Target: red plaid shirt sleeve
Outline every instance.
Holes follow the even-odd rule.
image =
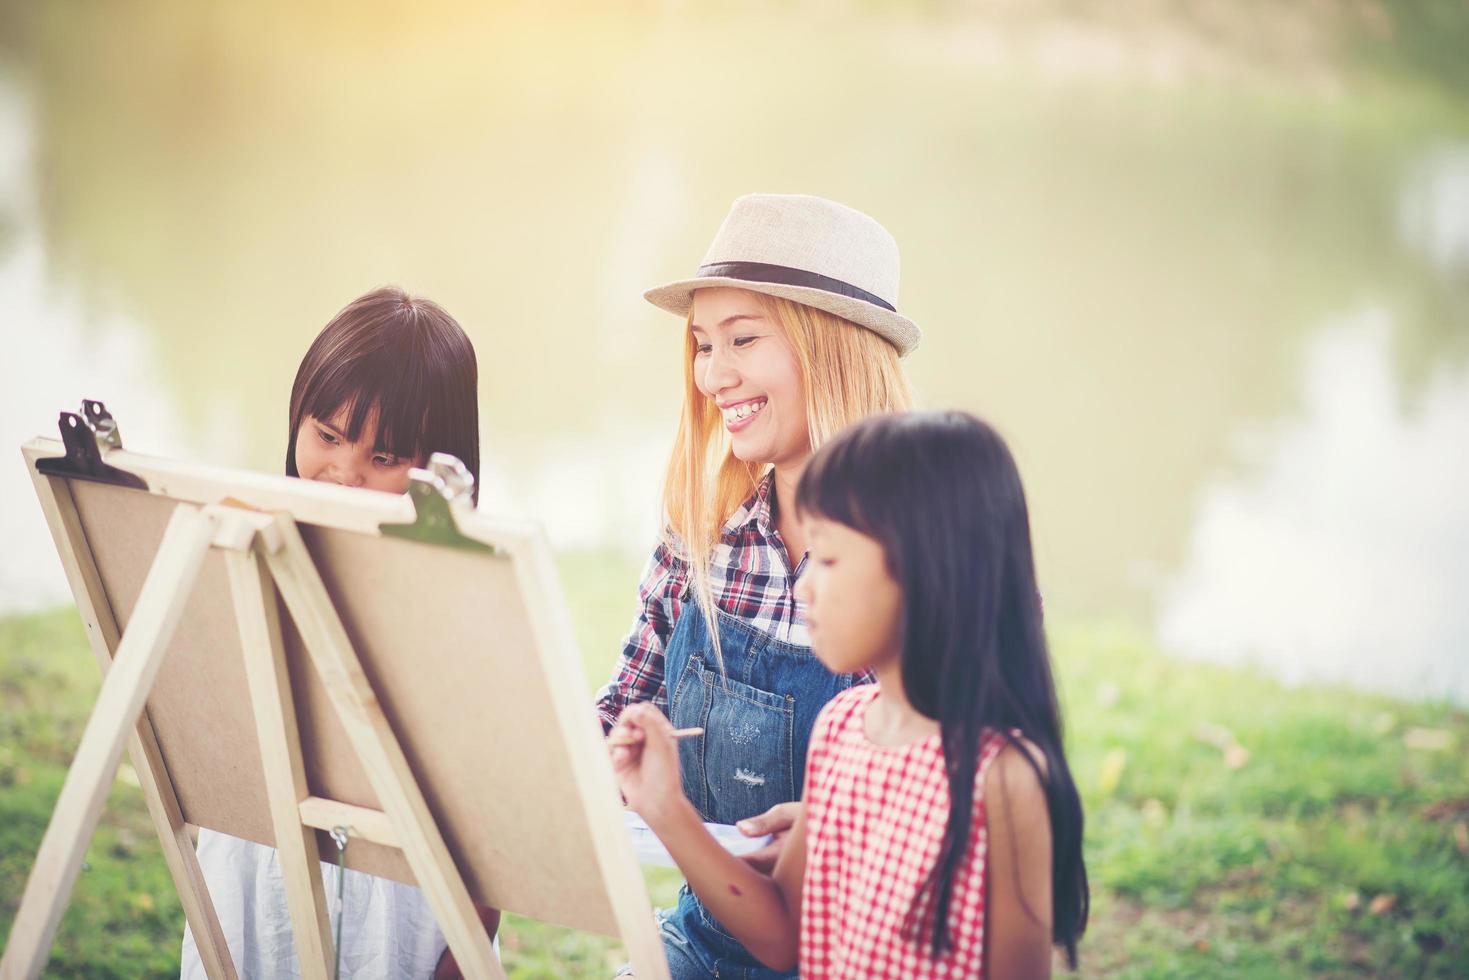
[[[625,707],[632,703],[651,700],[667,713],[667,695],[664,652],[681,609],[687,577],[687,563],[670,549],[667,543],[660,543],[655,549],[640,581],[638,611],[631,630],[624,640],[620,659],[612,679],[598,692],[596,707],[605,733],[610,730]]]

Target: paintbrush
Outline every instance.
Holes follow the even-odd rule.
[[[673,738],[681,738],[699,736],[704,734],[704,729],[700,726],[691,728],[675,729],[670,733]],[[629,746],[639,744],[636,740],[625,738],[612,739],[608,738],[605,743],[610,746]]]

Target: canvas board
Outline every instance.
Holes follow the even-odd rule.
[[[409,498],[156,458],[117,450],[106,461],[145,480],[146,491],[69,478],[37,477],[67,483],[84,540],[57,544],[89,550],[111,613],[123,631],[174,507],[222,502],[292,515],[474,901],[549,922],[625,938],[630,948],[656,945],[648,898],[623,820],[620,803],[544,535],[536,525],[465,510],[458,514],[460,529],[495,551],[463,550],[382,535],[379,524],[413,519]],[[209,555],[178,626],[146,708],[186,822],[271,845],[272,824],[226,568],[218,552]],[[283,605],[281,619],[309,787],[317,796],[376,809],[379,805]],[[347,847],[348,866],[409,883],[414,878],[397,850],[356,839]],[[62,453],[60,442],[41,438],[23,447],[28,462]],[[323,834],[322,855],[336,852]]]

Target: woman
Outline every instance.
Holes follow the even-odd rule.
[[[733,823],[760,816],[788,826],[791,813],[775,808],[801,797],[806,749],[817,712],[838,692],[870,678],[830,673],[813,655],[793,586],[805,565],[806,543],[790,507],[796,483],[815,449],[842,428],[870,414],[908,410],[912,398],[899,359],[917,346],[920,330],[896,311],[899,259],[896,242],[875,220],[833,201],[800,195],[750,195],[736,200],[695,276],[645,293],[653,304],[685,318],[685,399],[662,495],[667,525],[640,583],[640,607],[614,677],[597,698],[604,729],[632,702],[653,701],[679,727],[703,727],[706,733],[679,746],[684,791],[706,821]],[[793,976],[762,968],[685,887],[675,908],[659,913],[665,948],[674,980],[740,973],[753,979]]]

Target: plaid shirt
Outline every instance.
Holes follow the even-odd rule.
[[[717,608],[782,641],[809,647],[810,643],[803,612],[792,591],[807,559],[791,569],[776,524],[773,474],[766,474],[754,492],[724,526],[710,561],[710,584]],[[621,658],[612,680],[598,692],[597,709],[605,731],[610,729],[623,709],[630,703],[650,700],[668,712],[664,653],[685,602],[692,601],[688,563],[665,544],[658,544],[639,585],[639,610],[631,631],[624,640]]]

